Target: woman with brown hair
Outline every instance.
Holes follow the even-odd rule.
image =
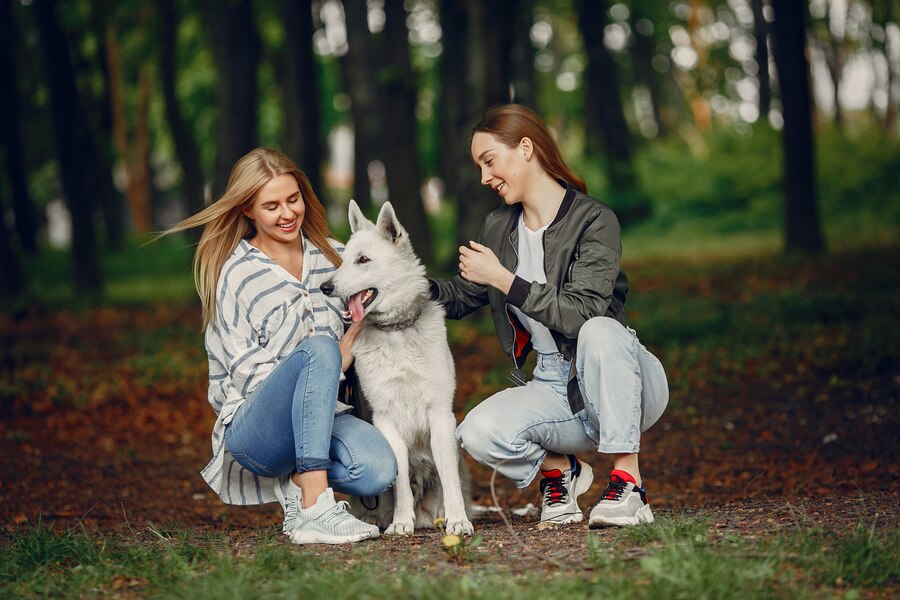
[[[589,526],[627,525],[654,521],[637,466],[641,434],[659,419],[669,399],[665,370],[628,326],[624,307],[629,283],[620,266],[621,246],[619,221],[609,208],[588,195],[584,182],[567,166],[548,128],[532,110],[512,103],[491,109],[474,127],[470,150],[483,184],[492,187],[505,204],[487,216],[478,240],[460,248],[460,275],[448,281],[432,280],[432,297],[444,305],[449,318],[460,318],[489,303],[497,335],[513,362],[512,380],[518,385],[491,396],[470,411],[456,431],[462,446],[478,461],[513,479],[523,489],[541,472],[542,522],[557,523],[579,522],[584,518],[576,499],[589,489],[594,477],[591,466],[577,459],[574,454],[591,451],[612,455],[613,466],[606,489],[590,513]],[[530,381],[521,370],[531,349],[537,352],[536,366]]]
[[[206,345],[209,361],[209,400],[217,416],[212,435],[213,458],[201,474],[226,504],[258,504],[279,500],[285,512],[283,531],[296,543],[344,543],[379,537],[379,529],[349,515],[346,502],[335,502],[334,490],[358,496],[375,496],[391,486],[397,474],[396,460],[384,437],[371,425],[345,412],[350,408],[338,401],[339,381],[352,362],[351,346],[358,333],[358,324],[345,331],[338,302],[327,297],[318,288],[340,265],[343,246],[331,237],[325,211],[303,173],[281,152],[259,148],[237,160],[222,198],[170,229],[167,233],[203,226],[203,231],[194,259],[194,278],[202,303]]]

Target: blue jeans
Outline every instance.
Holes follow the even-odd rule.
[[[527,487],[535,477],[548,451],[563,454],[576,454],[589,451],[616,454],[637,453],[640,448],[640,435],[659,419],[668,402],[668,385],[662,365],[639,341],[634,331],[607,316],[588,320],[579,332],[576,364],[572,365],[557,354],[538,354],[532,380],[524,386],[504,390],[486,399],[469,412],[457,429],[457,436],[462,446],[479,462],[493,468],[515,481],[519,488]],[[577,368],[577,379],[586,407],[573,415],[567,399],[568,375],[571,368]]]
[[[265,477],[280,477],[296,472],[325,470],[331,487],[340,492],[357,496],[377,495],[392,486],[397,474],[397,463],[389,444],[374,426],[349,414],[335,414],[341,359],[337,342],[329,336],[312,336],[301,342],[295,351],[283,359],[237,410],[225,433],[225,446],[240,465],[257,475]]]

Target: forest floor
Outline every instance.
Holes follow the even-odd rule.
[[[641,467],[655,515],[667,523],[702,522],[710,539],[763,538],[799,528],[821,528],[841,534],[865,526],[896,533],[900,519],[900,415],[897,404],[900,393],[900,249],[881,249],[790,261],[746,260],[740,262],[626,265],[636,289],[632,320],[643,340],[666,364],[671,390],[670,406],[658,424],[642,436]],[[222,531],[234,553],[250,552],[279,527],[281,516],[277,504],[253,507],[225,506],[198,475],[210,457],[210,433],[214,418],[206,399],[206,365],[197,304],[158,304],[44,311],[34,308],[0,318],[0,542],[37,523],[60,531],[75,525],[92,532],[151,540],[175,529],[199,537]],[[590,562],[598,544],[618,543],[617,532],[601,530],[590,544],[586,524],[540,529],[536,510],[520,516],[509,512],[540,501],[537,483],[522,491],[498,475],[491,494],[491,471],[469,460],[475,504],[489,508],[496,500],[510,518],[508,525],[497,512],[485,512],[474,521],[482,540],[477,552],[479,566],[513,573]],[[506,361],[486,324],[450,326],[458,377],[457,419],[482,398],[505,385]],[[359,547],[310,548],[311,554],[355,562],[367,556],[412,558],[425,564],[446,564],[438,531],[426,530],[407,538],[384,538]],[[608,461],[600,456],[582,456],[595,467],[595,483],[580,503],[588,509],[604,488]],[[635,556],[645,552],[639,540],[630,545]]]

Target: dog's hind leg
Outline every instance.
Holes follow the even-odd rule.
[[[454,433],[456,424],[453,414],[448,410],[431,409],[428,416],[432,452],[444,492],[444,507],[446,515],[446,532],[457,534],[472,534],[474,529],[466,514],[460,481],[458,447]]]
[[[376,412],[373,416],[373,424],[382,433],[394,452],[398,466],[398,474],[394,486],[394,508],[393,521],[385,531],[386,535],[399,534],[403,535],[412,534],[414,530],[414,503],[410,483],[409,460],[407,446],[394,424],[388,419]]]

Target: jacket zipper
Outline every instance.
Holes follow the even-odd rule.
[[[512,323],[508,307],[506,310],[507,321],[512,331],[512,346],[509,354],[513,363],[513,370],[510,375],[510,379],[519,385],[525,385],[525,380],[524,375],[516,362],[515,349],[517,336],[515,327]],[[514,275],[518,265],[519,257],[517,248],[512,239],[513,233],[511,231],[507,238],[507,240],[512,248],[515,258],[512,271]]]

